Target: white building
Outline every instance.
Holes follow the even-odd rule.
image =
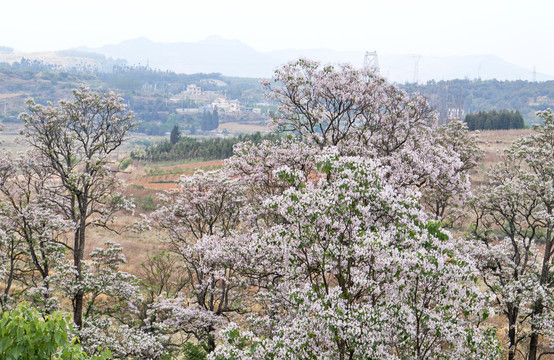
[[[196,86],[196,84],[191,84],[186,87],[186,89],[185,94],[188,95],[194,95],[192,96],[202,95],[202,91],[201,87]]]
[[[238,100],[229,100],[221,98],[217,98],[211,105],[215,110],[231,113],[240,112],[240,104]]]

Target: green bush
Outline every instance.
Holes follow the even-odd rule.
[[[184,346],[183,352],[184,358],[186,360],[204,360],[207,358],[207,354],[202,345],[196,345],[190,342],[187,342]]]
[[[51,314],[42,314],[36,309],[21,303],[17,308],[3,313],[0,322],[0,358],[7,360],[70,360],[105,359],[110,356],[109,352],[104,352],[102,356],[89,357],[82,349],[72,331],[72,322],[64,318],[62,314],[58,312]]]
[[[130,157],[128,157],[121,161],[119,168],[119,169],[123,171],[124,170],[130,165],[133,163],[133,159]]]
[[[140,206],[143,211],[148,212],[154,211],[157,207],[157,205],[151,195],[147,195],[145,196],[141,196],[135,197],[135,201],[136,205]]]

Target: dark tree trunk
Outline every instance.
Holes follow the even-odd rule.
[[[552,249],[552,233],[551,229],[547,229],[546,241],[540,279],[540,285],[544,285],[547,283],[550,271],[550,256]],[[528,360],[537,360],[537,356],[539,339],[539,333],[540,329],[537,328],[535,324],[532,324],[532,332],[530,337],[529,350],[529,355]],[[543,299],[541,297],[535,301],[533,313],[533,319],[542,314],[544,307]],[[550,208],[548,213],[551,213]]]
[[[213,326],[210,326],[208,330],[209,332],[206,342],[206,352],[209,353],[213,352],[214,351],[216,347],[215,340],[215,330]]]
[[[516,355],[517,348],[516,345],[516,323],[518,315],[518,307],[512,307],[508,310],[509,312],[508,318],[509,324],[508,339],[509,341],[508,360],[514,360]]]
[[[76,231],[74,245],[74,264],[76,272],[76,281],[79,285],[82,280],[82,263],[84,256],[85,234],[86,225],[85,221],[85,217],[81,217],[81,220],[79,225],[79,229]],[[74,323],[79,330],[82,326],[82,322],[83,306],[84,296],[83,291],[79,288],[75,295],[74,302],[73,300],[74,307],[73,311],[74,319]]]

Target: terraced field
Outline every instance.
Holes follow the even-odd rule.
[[[158,190],[169,190],[177,188],[177,181],[181,175],[192,175],[195,171],[200,170],[208,171],[220,168],[223,164],[223,160],[215,160],[204,162],[170,166],[153,169],[144,168],[143,174],[134,179],[128,180],[128,183],[143,187],[147,189]]]

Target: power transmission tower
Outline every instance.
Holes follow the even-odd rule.
[[[369,69],[376,73],[379,73],[379,67],[377,51],[373,51],[373,52],[366,51],[364,59],[364,67]]]
[[[536,82],[536,74],[537,76],[536,70],[536,66],[533,66],[533,72],[532,81],[535,82]]]
[[[417,84],[419,80],[418,70],[419,62],[421,58],[421,56],[419,55],[413,55],[414,67],[413,82]]]

